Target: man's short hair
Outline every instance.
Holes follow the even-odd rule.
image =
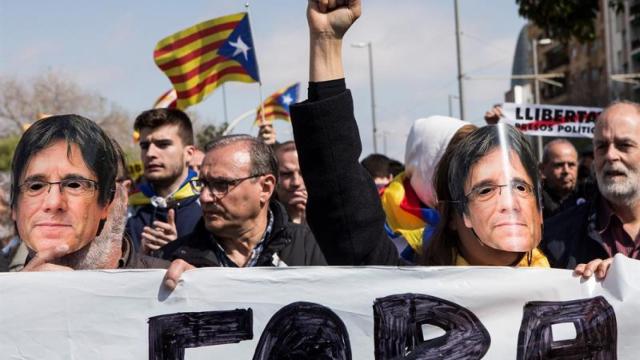
[[[275,153],[276,155],[282,153],[290,151],[297,151],[295,143],[293,140],[288,140],[288,141],[278,144],[275,147]]]
[[[251,169],[250,176],[254,176],[268,174],[274,175],[277,180],[278,174],[278,162],[271,147],[265,143],[260,139],[250,135],[244,134],[235,134],[220,137],[212,141],[205,146],[205,152],[207,152],[233,144],[243,142],[247,144],[251,162]]]
[[[577,155],[577,151],[575,147],[569,140],[563,138],[559,138],[553,140],[544,145],[543,151],[542,164],[548,164],[551,159],[550,160],[550,155],[551,147],[558,144],[565,144],[571,146],[576,153]]]
[[[505,137],[509,144],[509,148],[517,154],[527,174],[531,180],[537,206],[541,209],[539,175],[535,156],[529,143],[523,134],[513,126],[502,124],[497,125],[488,125],[477,129],[461,140],[454,150],[448,172],[449,181],[449,188],[452,200],[454,200],[459,214],[466,213],[468,209],[464,186],[468,178],[472,166],[493,150],[500,147],[499,127],[504,126]]]
[[[371,154],[365,158],[361,161],[361,165],[366,169],[373,178],[378,177],[387,177],[391,174],[390,167],[390,160],[387,156],[380,154]]]
[[[88,169],[96,176],[98,185],[98,203],[102,206],[108,205],[113,200],[117,168],[117,154],[110,139],[106,134],[95,122],[78,115],[71,114],[53,116],[37,121],[24,133],[18,143],[13,157],[11,170],[12,176],[11,199],[11,207],[15,208],[17,200],[21,178],[32,156],[58,141],[64,141],[67,145],[67,154],[71,157],[71,145],[76,144],[80,150],[83,159]]]
[[[186,113],[178,109],[162,108],[160,109],[153,109],[147,110],[138,115],[134,123],[134,130],[139,131],[144,128],[155,129],[167,125],[178,125],[178,134],[184,145],[194,145],[194,138],[192,122]]]
[[[116,180],[123,180],[130,179],[130,175],[126,161],[126,155],[124,151],[118,142],[113,138],[111,138],[112,144],[116,152],[118,168],[117,166],[117,176]]]

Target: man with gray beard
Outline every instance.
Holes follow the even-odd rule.
[[[640,104],[626,101],[619,101],[611,104],[604,110],[596,122],[593,141],[594,153],[594,166],[599,192],[592,201],[564,211],[546,221],[543,241],[541,245],[552,266],[573,269],[579,264],[586,264],[584,275],[589,276],[593,271],[598,275],[608,267],[610,260],[606,260],[619,253],[632,258],[640,259]]]

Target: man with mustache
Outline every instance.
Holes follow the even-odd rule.
[[[155,256],[154,252],[175,239],[189,235],[193,230],[201,215],[201,211],[197,196],[189,185],[189,181],[197,176],[197,172],[189,167],[195,151],[193,130],[191,121],[185,113],[177,109],[153,109],[142,112],[135,120],[134,128],[140,135],[139,143],[144,170],[144,180],[130,196],[129,203],[133,208],[133,214],[127,223],[127,233],[131,236],[136,250]]]
[[[308,227],[290,222],[284,206],[273,199],[277,181],[278,165],[272,149],[262,141],[249,135],[228,135],[220,138],[207,145],[205,157],[202,164],[200,177],[191,181],[192,188],[198,193],[202,209],[202,217],[191,235],[177,240],[160,249],[164,259],[175,260],[166,274],[172,288],[182,272],[194,267],[233,267],[326,265],[325,259]]]
[[[599,192],[593,200],[563,212],[545,222],[543,249],[554,267],[574,268],[577,264],[584,264],[578,272],[588,275],[594,272],[598,275],[603,274],[614,255],[620,253],[632,258],[640,259],[640,104],[621,100],[606,107],[596,122],[593,141],[594,149],[594,167]]]

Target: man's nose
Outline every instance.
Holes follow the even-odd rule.
[[[62,191],[60,184],[50,184],[48,190],[43,194],[44,198],[44,202],[43,204],[45,211],[54,211],[63,210],[66,206],[66,199]]]
[[[500,211],[520,211],[520,206],[518,197],[514,195],[514,190],[512,185],[506,185],[508,186],[501,187],[499,192],[497,201]]]
[[[157,153],[158,147],[157,147],[152,143],[151,143],[146,150],[145,156],[148,157],[156,157],[157,155]]]
[[[303,184],[303,180],[301,174],[298,172],[294,172],[292,178],[291,184],[294,186],[298,187],[302,185]]]
[[[215,202],[219,200],[209,189],[208,187],[203,187],[200,192],[199,197],[199,199],[201,203],[211,203]]]

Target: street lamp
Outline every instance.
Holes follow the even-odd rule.
[[[377,133],[377,129],[375,111],[375,106],[374,83],[373,71],[372,48],[372,44],[369,40],[369,42],[365,42],[355,43],[350,46],[357,48],[368,48],[369,64],[370,89],[371,99],[372,124],[373,126],[373,145],[374,153],[377,153],[377,141],[376,137]]]
[[[552,43],[552,40],[548,38],[538,39],[534,38],[532,41],[533,70],[534,76],[534,86],[535,104],[540,104],[540,89],[538,77],[539,73],[538,66],[538,60],[537,49],[538,45],[548,45]],[[543,153],[543,144],[542,137],[538,135],[537,139],[538,157],[541,162]]]

